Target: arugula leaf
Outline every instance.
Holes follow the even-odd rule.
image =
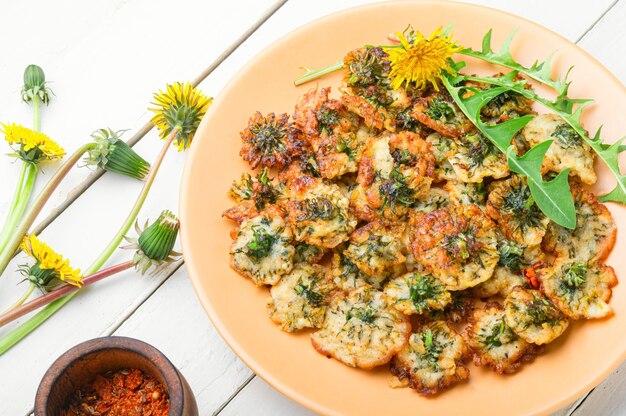
[[[526,67],[515,61],[510,52],[510,45],[516,33],[516,29],[508,35],[499,52],[494,52],[491,47],[491,42],[492,30],[490,29],[482,39],[482,51],[477,51],[471,48],[463,49],[457,53],[477,58],[488,62],[494,64],[500,65],[520,72],[535,80],[551,87],[556,91],[559,96],[566,96],[571,82],[567,80],[571,67],[562,79],[553,79],[551,75],[553,54],[547,57],[543,62],[535,61],[532,66]]]
[[[576,225],[576,212],[567,177],[567,172],[559,174],[555,179],[549,182],[544,182],[541,173],[541,166],[545,154],[552,141],[543,142],[532,148],[523,157],[517,157],[515,149],[510,143],[513,138],[534,116],[526,116],[509,120],[505,122],[490,126],[486,125],[482,120],[480,114],[481,108],[494,98],[504,92],[512,90],[516,87],[523,89],[524,81],[515,81],[516,72],[504,75],[506,83],[483,91],[461,85],[461,81],[474,77],[459,75],[455,76],[445,73],[442,78],[443,83],[455,102],[472,123],[502,152],[507,156],[509,167],[512,171],[527,177],[531,194],[541,211],[554,222],[569,229],[574,229]],[[472,93],[469,97],[463,97],[469,89]],[[456,69],[462,68],[465,63],[458,63]]]
[[[584,139],[612,173],[616,180],[616,186],[612,191],[599,197],[600,201],[605,202],[613,201],[626,204],[626,174],[621,173],[619,165],[619,153],[626,150],[626,146],[622,144],[626,137],[622,138],[612,145],[604,143],[601,137],[601,127],[595,134],[592,139],[582,126],[581,120],[582,111],[594,101],[587,99],[573,99],[566,96],[560,96],[554,101],[539,96],[533,90],[525,88],[526,82],[522,80],[516,81],[517,71],[512,71],[501,77],[483,77],[469,76],[455,77],[461,80],[467,80],[486,83],[497,86],[487,91],[504,88],[518,93],[541,104],[561,117]]]

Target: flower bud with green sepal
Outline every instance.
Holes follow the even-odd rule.
[[[96,166],[106,170],[135,178],[141,180],[145,178],[150,169],[150,164],[141,157],[125,142],[120,138],[124,131],[114,131],[110,129],[99,129],[90,136],[95,140],[96,146],[88,151],[88,155],[85,157],[84,161],[87,166]]]
[[[43,69],[37,65],[32,64],[27,66],[24,73],[24,84],[21,93],[23,101],[28,102],[37,97],[44,103],[48,104],[50,100],[50,94],[54,93],[46,86],[45,75]]]
[[[180,258],[181,254],[172,250],[177,238],[179,227],[179,219],[168,210],[164,210],[160,215],[158,219],[150,225],[146,222],[142,231],[136,222],[135,228],[139,237],[135,239],[125,238],[131,245],[123,247],[126,249],[132,249],[136,250],[133,260],[135,264],[135,268],[143,274],[154,266],[154,275],[161,271],[174,261]]]

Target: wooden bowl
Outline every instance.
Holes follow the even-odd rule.
[[[96,375],[128,368],[136,368],[153,377],[167,388],[170,401],[169,416],[195,416],[199,414],[195,398],[190,387],[184,377],[162,353],[151,345],[133,338],[111,336],[89,340],[77,345],[65,352],[52,364],[43,377],[36,393],[34,413],[37,416],[58,416],[65,407],[71,394],[80,388],[92,382]]]

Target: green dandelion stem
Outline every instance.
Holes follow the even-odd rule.
[[[33,97],[33,106],[34,114],[33,112],[34,129],[37,133],[41,131],[40,114],[40,101],[38,96],[37,95]]]
[[[4,250],[12,234],[17,226],[30,198],[34,185],[37,173],[36,165],[24,161],[22,167],[13,199],[7,218],[0,234],[0,252]]]
[[[297,86],[301,85],[322,77],[328,74],[341,70],[344,66],[343,59],[327,67],[317,70],[313,70],[309,68],[304,68],[306,71],[306,73],[300,77],[294,80],[294,85]]]
[[[54,174],[42,190],[33,203],[26,211],[16,227],[12,232],[0,254],[0,274],[2,274],[19,246],[24,235],[26,234],[47,201],[63,179],[75,164],[79,161],[83,154],[93,147],[93,142],[82,146],[66,160]]]
[[[172,143],[180,131],[175,128],[168,137],[162,149],[145,180],[143,187],[131,211],[119,230],[102,252],[85,271],[86,275],[93,274],[99,270],[110,257],[120,244],[130,228],[135,221],[144,203],[163,160]],[[73,298],[80,291],[74,291],[52,302],[28,320],[1,338],[0,339],[0,356],[7,351],[42,324],[59,310]],[[2,270],[7,266],[5,265]]]
[[[15,305],[1,315],[0,316],[0,327],[5,325],[33,311],[51,303],[56,300],[82,289],[77,286],[71,285],[65,285],[61,287],[36,298],[24,304],[23,303],[33,291],[35,285],[31,284],[28,294],[24,296],[22,302]],[[122,263],[102,270],[84,278],[82,284],[82,288],[90,285],[106,278],[133,267],[134,265],[133,261],[127,261]]]
[[[6,310],[0,316],[4,316],[7,315],[13,311],[17,310],[17,308],[22,306],[24,303],[30,296],[36,287],[34,283],[30,283],[27,289],[21,297],[11,306]]]

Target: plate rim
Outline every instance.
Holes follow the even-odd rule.
[[[192,142],[182,173],[178,205],[181,224],[181,242],[184,259],[194,291],[209,319],[220,336],[228,346],[255,374],[281,393],[310,410],[322,414],[338,414],[337,412],[318,403],[279,381],[244,349],[222,323],[217,313],[206,296],[199,288],[200,273],[193,260],[186,250],[191,244],[187,239],[185,215],[187,208],[190,168],[196,156]],[[375,9],[391,2],[383,0],[363,5],[354,6],[327,14],[310,21],[276,39],[259,51],[233,74],[214,101],[213,105],[218,104],[238,82],[248,68],[253,66],[267,54],[278,48],[291,37],[323,22],[353,13],[358,10]],[[536,30],[559,38],[582,53],[585,59],[591,61],[609,78],[622,88],[622,92],[626,94],[626,86],[609,70],[601,62],[580,46],[558,33],[540,24],[510,12],[483,5],[453,0],[403,0],[407,4],[450,4],[454,7],[466,7],[481,10],[488,10],[494,13],[508,16],[521,21]],[[592,379],[566,397],[562,397],[536,414],[549,414],[573,403],[604,380],[626,360],[626,347],[619,358]],[[200,137],[208,127],[213,113],[210,108],[195,134]]]

